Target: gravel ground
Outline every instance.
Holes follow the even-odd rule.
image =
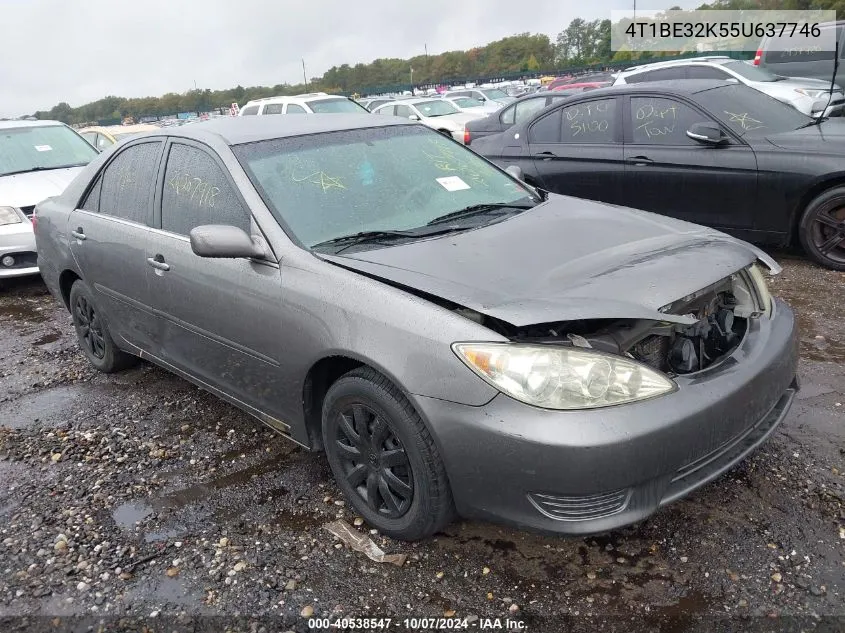
[[[788,418],[760,451],[720,479],[636,526],[599,537],[572,539],[543,536],[478,522],[457,522],[427,542],[408,544],[369,534],[385,552],[407,554],[404,566],[375,563],[341,543],[322,527],[336,518],[356,522],[333,483],[323,456],[302,450],[229,405],[150,364],[108,377],[92,370],[77,349],[68,314],[54,302],[39,279],[8,282],[0,293],[0,476],[6,485],[0,489],[0,630],[145,630],[198,630],[308,631],[308,617],[393,618],[391,630],[405,630],[404,618],[456,616],[472,630],[499,626],[534,631],[845,630],[845,429],[845,274],[823,270],[788,254],[779,255],[785,270],[771,285],[798,310],[802,329],[801,393]]]

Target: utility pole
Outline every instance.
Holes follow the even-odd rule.
[[[636,0],[633,0],[633,15],[635,21],[636,19]]]
[[[302,58],[303,78],[304,79],[305,91],[308,92],[308,84],[306,72],[306,68],[304,60],[304,58]]]
[[[410,71],[410,76],[411,92],[412,96],[414,93],[413,72],[413,68],[411,66]]]
[[[424,45],[425,51],[425,55],[427,59],[428,56],[427,47],[427,43],[425,43]]]

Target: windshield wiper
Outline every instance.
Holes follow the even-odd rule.
[[[487,203],[472,205],[466,207],[436,218],[427,223],[427,226],[431,226],[486,213],[493,210],[500,209],[508,209],[525,210],[533,208],[536,204],[515,203]]]
[[[25,173],[53,170],[84,166],[88,163],[78,163],[76,164],[72,164],[56,166],[36,166],[31,168],[2,173],[0,176],[4,176],[15,175]]]
[[[426,230],[422,229],[406,230],[380,230],[364,231],[352,234],[340,236],[315,244],[311,248],[319,248],[329,246],[340,246],[342,247],[334,252],[336,254],[352,246],[369,242],[390,241],[402,239],[412,239],[425,237],[447,233],[456,231],[452,228],[442,228],[435,230]]]

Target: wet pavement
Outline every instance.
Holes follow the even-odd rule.
[[[243,413],[157,367],[146,364],[109,377],[92,371],[77,348],[68,314],[49,296],[39,278],[8,282],[0,292],[0,502],[0,631],[41,624],[51,631],[74,621],[83,629],[96,620],[166,622],[165,631],[202,622],[227,626],[239,620],[250,631],[309,630],[305,613],[321,617],[393,618],[392,630],[404,630],[404,618],[456,616],[472,630],[497,622],[530,631],[845,630],[845,274],[823,270],[791,254],[780,254],[784,272],[771,283],[773,292],[793,304],[801,324],[801,393],[784,423],[761,450],[719,479],[640,524],[600,537],[570,539],[538,535],[478,522],[457,522],[429,541],[409,545],[369,534],[384,552],[407,554],[404,566],[375,563],[347,547],[321,527],[336,518],[355,520],[333,483],[324,458],[293,445]]]

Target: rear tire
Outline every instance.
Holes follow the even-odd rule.
[[[835,187],[814,198],[808,205],[801,218],[798,229],[799,239],[804,251],[816,262],[827,268],[845,272],[845,187]]]
[[[80,347],[91,364],[98,370],[104,373],[113,373],[129,367],[137,362],[137,358],[124,352],[117,347],[111,337],[105,317],[95,304],[92,294],[81,280],[77,280],[72,286],[69,297],[69,302],[74,326]]]
[[[417,540],[431,536],[450,522],[454,513],[452,496],[444,466],[430,433],[418,414],[397,387],[371,368],[358,368],[344,375],[329,388],[323,403],[322,430],[327,457],[337,483],[356,512],[380,532],[393,538],[404,540]]]

